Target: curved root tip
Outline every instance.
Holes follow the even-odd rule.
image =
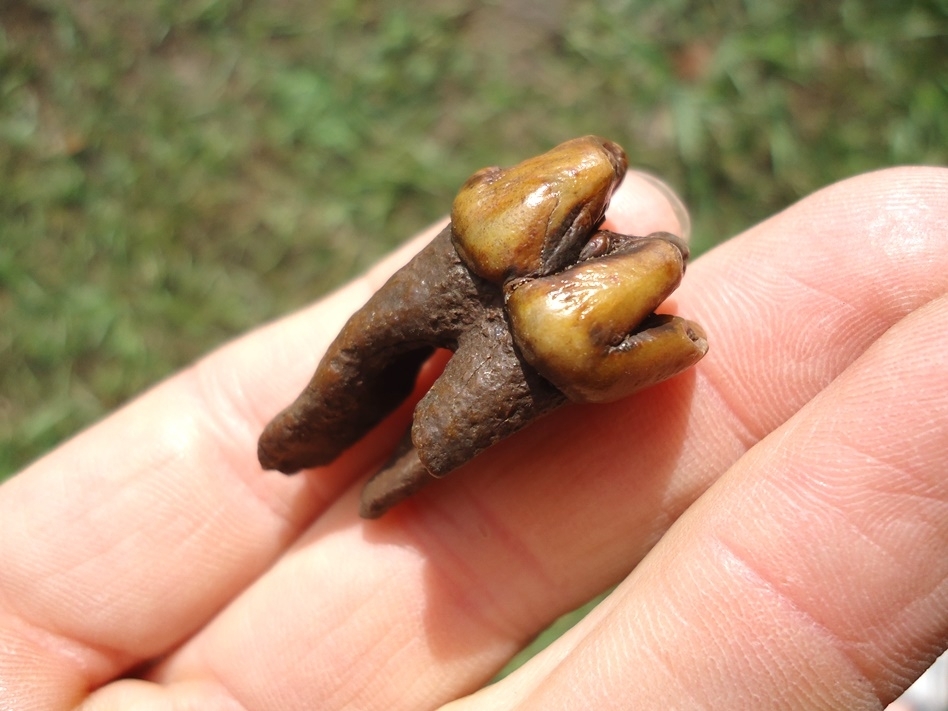
[[[422,464],[418,457],[416,448],[412,447],[404,454],[369,480],[361,491],[360,516],[366,519],[375,519],[380,517],[391,508],[418,491],[435,479]]]

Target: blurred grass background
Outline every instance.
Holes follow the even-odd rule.
[[[514,163],[574,135],[597,132],[626,146],[633,164],[655,171],[679,189],[693,212],[698,250],[724,239],[826,183],[893,163],[948,163],[948,1],[747,2],[514,0],[510,2],[303,0],[141,0],[132,4],[95,0],[2,0],[0,15],[0,480],[153,382],[246,328],[306,303],[358,272],[447,210],[457,186],[483,165]]]
[[[132,4],[97,0],[2,0],[0,15],[0,480],[154,382],[233,335],[314,299],[353,275],[448,210],[455,190],[471,172],[488,164],[511,164],[575,135],[598,133],[625,145],[634,165],[655,171],[678,189],[693,211],[696,248],[705,249],[824,185],[862,171],[900,163],[948,164],[948,0],[847,0],[838,3],[663,0],[469,2],[420,0],[413,3],[343,0],[140,0]]]

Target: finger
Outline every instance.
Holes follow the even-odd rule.
[[[450,709],[576,709],[673,708],[755,708],[765,699],[767,709],[879,709],[896,698],[948,645],[948,481],[943,474],[948,441],[948,353],[948,296],[940,298],[897,323],[820,395],[762,441],[693,506],[610,599],[566,639],[507,680]]]
[[[289,478],[261,473],[255,454],[257,437],[266,419],[282,407],[308,379],[323,348],[351,312],[432,234],[433,230],[369,274],[318,305],[263,328],[207,357],[31,466],[0,488],[0,612],[4,646],[17,654],[0,656],[0,686],[10,693],[29,688],[35,708],[56,708],[132,665],[175,647],[260,573],[349,482],[385,457],[410,415],[406,411],[338,460],[325,474]]]
[[[755,442],[783,423],[841,373],[891,325],[945,291],[948,257],[941,233],[948,208],[945,172],[922,169],[871,174],[827,189],[694,263],[676,298],[678,309],[706,327],[712,350],[696,371],[615,405],[565,409],[500,444],[374,525],[354,521],[355,490],[339,501],[273,569],[158,672],[163,681],[214,676],[244,703],[262,708],[305,708],[316,697],[330,707],[341,700],[363,708],[425,708],[477,687],[540,627],[625,576],[680,514]],[[267,681],[277,673],[283,683],[275,698]]]
[[[611,200],[602,229],[612,230],[617,232],[642,236],[657,232],[669,231],[687,242],[691,239],[691,220],[687,209],[679,196],[664,182],[652,174],[636,170],[628,171],[626,178]]]

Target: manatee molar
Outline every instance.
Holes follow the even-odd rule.
[[[680,284],[689,252],[680,238],[662,232],[638,238],[599,230],[608,202],[627,171],[627,159],[619,145],[591,135],[566,142],[548,152],[507,169],[489,168],[478,172],[461,187],[452,209],[452,222],[408,264],[397,272],[345,325],[300,396],[268,424],[260,438],[257,455],[264,468],[289,472],[330,463],[409,396],[423,362],[439,347],[454,351],[444,370],[415,408],[411,430],[388,464],[365,485],[360,514],[373,519],[436,478],[447,475],[489,447],[568,401],[606,403],[669,378],[694,364],[707,352],[707,337],[698,325],[676,316],[656,315],[653,310]]]

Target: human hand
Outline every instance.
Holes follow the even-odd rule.
[[[329,467],[288,478],[260,471],[253,453],[262,424],[298,391],[346,317],[423,242],[417,241],[365,277],[317,304],[221,349],[50,454],[0,489],[0,708],[433,709],[480,687],[514,651],[552,619],[621,580],[618,589],[580,625],[506,680],[449,706],[454,710],[509,708],[876,708],[895,697],[948,643],[948,482],[942,474],[948,447],[948,298],[948,241],[948,171],[918,168],[866,174],[826,189],[693,262],[673,302],[707,329],[712,350],[694,371],[615,404],[565,408],[487,452],[375,523],[356,517],[359,483],[386,458],[410,419],[407,405]],[[614,228],[627,232],[682,231],[681,216],[654,182],[632,175],[608,213]],[[431,381],[438,365],[430,365],[418,390]]]

